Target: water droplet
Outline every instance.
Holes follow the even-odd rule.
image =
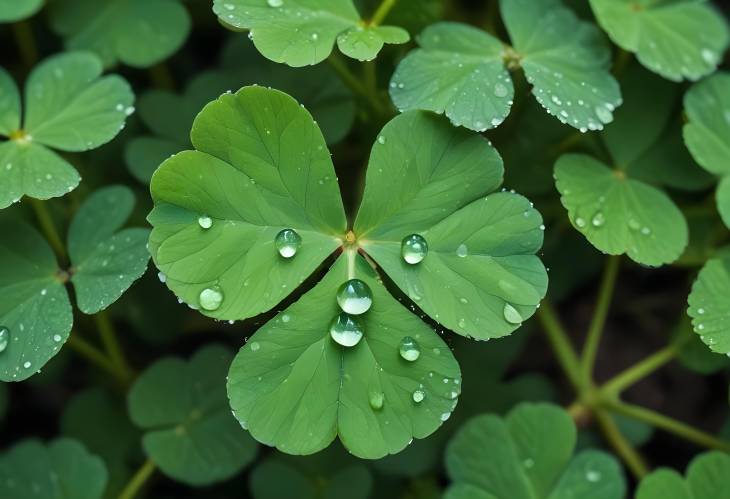
[[[422,389],[418,389],[413,392],[412,397],[413,401],[417,403],[419,403],[423,401],[425,397],[425,393]]]
[[[523,322],[523,318],[519,312],[514,306],[509,303],[505,303],[503,310],[503,315],[505,319],[508,323],[515,324],[520,324]]]
[[[250,343],[250,348],[252,352],[255,352],[259,350],[260,348],[260,344],[256,341],[254,341]]]
[[[584,219],[581,217],[576,217],[575,220],[575,224],[578,228],[582,228],[585,227],[586,223],[585,219]]]
[[[165,283],[166,281],[166,275],[162,272],[158,272],[158,278],[161,283]]]
[[[593,216],[591,224],[595,227],[600,227],[604,225],[605,221],[605,217],[602,212],[598,212]]]
[[[447,421],[450,417],[451,413],[449,412],[445,412],[440,415],[440,420],[443,422]]]
[[[61,341],[62,339],[61,335],[57,334],[53,335],[53,341],[57,343]]]
[[[275,237],[274,244],[280,255],[285,258],[291,258],[296,254],[302,243],[302,238],[294,229],[282,229]]]
[[[712,50],[706,48],[701,50],[701,55],[704,61],[708,63],[709,64],[716,64],[717,60],[717,56],[716,55]]]
[[[372,293],[368,285],[364,282],[358,279],[351,279],[341,285],[337,293],[337,301],[341,309],[348,314],[359,315],[364,313],[369,310],[372,304]]]
[[[531,458],[526,458],[523,462],[523,466],[528,469],[533,468],[535,463],[534,460]]]
[[[595,111],[596,115],[601,122],[605,124],[611,123],[613,120],[613,115],[611,111],[607,108],[602,106],[596,106]]]
[[[24,368],[29,369],[31,366],[32,365],[30,361],[25,361],[23,365]]]
[[[0,326],[0,353],[4,351],[7,347],[10,339],[10,330],[6,327],[4,326]]]
[[[462,258],[467,256],[468,254],[468,249],[466,245],[464,244],[460,244],[457,248],[456,252],[457,256],[462,257]]]
[[[641,234],[644,235],[649,235],[651,234],[651,230],[649,227],[645,226],[642,228],[641,229]]]
[[[284,2],[282,1],[284,0],[267,0],[268,5],[271,7],[277,8],[282,6]]]
[[[213,223],[212,218],[206,215],[203,215],[198,218],[198,223],[200,227],[207,230],[211,227]]]
[[[384,402],[384,393],[381,391],[371,391],[369,394],[369,403],[372,409],[377,411],[383,408]]]
[[[412,362],[416,361],[420,356],[421,351],[419,345],[415,339],[409,336],[402,337],[399,347],[399,352],[401,357],[407,361]]]
[[[705,313],[705,309],[704,308],[700,308],[697,310],[697,314],[702,315]]]
[[[205,310],[212,311],[217,310],[220,306],[223,300],[223,292],[219,286],[215,286],[208,288],[206,288],[200,292],[199,299],[200,306]]]
[[[508,93],[508,89],[505,85],[501,83],[497,83],[494,87],[494,95],[497,97],[502,98],[506,97]]]
[[[357,317],[341,312],[332,321],[329,329],[331,338],[337,343],[345,347],[351,347],[357,345],[363,337],[364,329],[360,321]]]
[[[640,229],[640,223],[636,220],[632,218],[628,221],[628,225],[630,229],[636,231]]]
[[[386,142],[386,138],[384,136],[380,135],[377,140],[378,143],[382,145],[384,145]]]
[[[420,263],[426,256],[428,252],[428,245],[424,237],[418,234],[412,234],[403,238],[401,245],[401,253],[403,260],[407,263],[412,265]]]

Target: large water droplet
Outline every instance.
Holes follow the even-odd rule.
[[[302,243],[302,238],[294,229],[282,229],[275,237],[275,246],[281,256],[285,258],[291,258],[296,254]]]
[[[605,124],[611,123],[613,120],[613,115],[611,111],[607,108],[602,106],[596,106],[595,111],[596,115],[601,122]]]
[[[357,345],[363,337],[364,329],[359,319],[346,313],[342,312],[333,319],[330,325],[330,336],[335,342],[345,347],[351,347]]]
[[[509,303],[505,303],[503,310],[503,314],[506,321],[512,324],[520,324],[523,322],[523,318],[519,312],[514,306]]]
[[[420,263],[426,256],[428,251],[428,245],[424,237],[418,234],[412,234],[407,236],[402,240],[401,249],[401,255],[405,262],[412,265]]]
[[[457,248],[456,252],[457,256],[462,257],[462,258],[467,256],[468,254],[468,249],[466,245],[464,244],[460,244]]]
[[[199,299],[200,307],[205,310],[212,311],[217,310],[220,306],[223,300],[223,294],[222,289],[218,286],[211,286],[213,287],[206,288],[200,292]]]
[[[420,347],[416,340],[410,336],[406,336],[402,338],[399,347],[399,352],[401,357],[407,361],[411,362],[416,361],[419,357],[421,352]]]
[[[417,403],[419,403],[423,401],[425,397],[425,393],[422,389],[418,389],[413,392],[412,397],[413,401]]]
[[[284,2],[282,1],[284,0],[267,0],[267,2],[270,7],[274,7],[277,8],[282,6]]]
[[[364,282],[358,279],[351,279],[341,285],[337,293],[337,301],[341,309],[348,314],[359,315],[364,313],[369,310],[372,304],[372,293],[368,285]]]
[[[200,227],[204,229],[208,229],[212,226],[213,222],[212,218],[206,215],[203,215],[198,218],[198,223]]]
[[[371,391],[369,394],[369,404],[373,410],[379,410],[383,408],[384,402],[384,393],[381,391]]]
[[[592,221],[592,225],[595,227],[600,227],[604,225],[605,221],[605,216],[600,211],[593,216]]]
[[[7,327],[3,326],[0,326],[0,352],[3,352],[7,347],[9,342],[10,336],[10,331]]]

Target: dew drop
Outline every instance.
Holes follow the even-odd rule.
[[[332,321],[329,329],[331,338],[337,343],[345,347],[351,347],[357,345],[363,337],[364,329],[360,321],[357,317],[341,312]]]
[[[697,314],[699,315],[703,315],[705,313],[705,309],[704,308],[700,308],[697,310]]]
[[[23,366],[24,368],[29,369],[31,366],[32,365],[30,361],[25,361],[27,362],[24,362]]]
[[[53,341],[57,343],[61,341],[62,339],[61,335],[57,334],[56,333],[53,337]]]
[[[402,358],[407,361],[412,362],[416,361],[420,356],[421,351],[418,343],[415,339],[410,336],[406,336],[401,339],[399,347],[399,353]]]
[[[600,227],[604,225],[605,223],[605,217],[602,212],[597,212],[593,217],[591,222],[594,227]]]
[[[586,480],[593,483],[598,482],[601,478],[601,473],[597,471],[591,470],[590,470],[586,472]]]
[[[636,231],[640,229],[641,227],[639,222],[635,219],[631,218],[628,222],[628,225],[630,229]]]
[[[586,225],[586,220],[581,217],[576,217],[575,220],[575,225],[579,228],[584,228]]]
[[[651,230],[649,227],[645,226],[641,228],[641,234],[643,235],[647,235],[647,236],[651,234]]]
[[[372,304],[372,293],[368,285],[364,282],[358,279],[350,279],[341,285],[337,293],[337,301],[341,309],[348,314],[359,315],[364,313],[369,310]]]
[[[413,392],[412,397],[412,398],[415,403],[419,403],[423,401],[425,397],[425,393],[422,389],[418,389]]]
[[[295,230],[287,228],[280,231],[275,237],[274,243],[277,250],[283,258],[289,258],[293,257],[301,246],[302,238]]]
[[[282,1],[284,0],[267,0],[268,5],[271,7],[277,8],[282,6],[284,2]]]
[[[506,97],[508,93],[508,89],[505,85],[501,83],[497,83],[494,87],[494,95],[497,97],[502,98]]]
[[[428,252],[428,245],[426,240],[420,234],[412,234],[403,238],[401,245],[401,254],[404,261],[409,264],[414,265],[420,263],[426,256]]]
[[[519,312],[514,306],[509,303],[505,303],[503,310],[503,315],[505,319],[508,323],[515,324],[520,324],[523,322],[523,318]]]
[[[200,227],[207,230],[211,227],[213,223],[212,218],[206,215],[203,215],[198,218],[198,223]]]
[[[380,135],[377,140],[378,143],[382,145],[384,145],[386,142],[386,138],[384,136]]]
[[[605,124],[611,123],[613,120],[613,115],[611,111],[605,107],[601,106],[596,106],[595,111],[596,115],[601,122]]]
[[[205,310],[212,311],[217,310],[220,306],[223,300],[223,292],[219,286],[214,286],[212,287],[206,288],[201,291],[199,297],[199,301],[200,307]]]
[[[462,257],[462,258],[467,256],[468,254],[468,249],[466,245],[464,244],[460,244],[457,248],[456,252],[457,256]]]
[[[252,352],[255,352],[259,350],[260,348],[260,344],[256,341],[254,341],[250,343],[250,348]]]
[[[10,337],[10,331],[7,327],[3,326],[0,326],[0,353],[4,351],[7,347],[9,343]]]
[[[381,391],[371,391],[369,394],[369,403],[372,409],[377,411],[382,409],[384,404],[384,393]]]

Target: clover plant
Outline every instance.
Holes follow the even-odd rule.
[[[79,499],[193,498],[314,499],[719,499],[728,496],[730,326],[730,75],[726,61],[730,37],[726,5],[708,0],[0,0],[0,400],[0,499]]]

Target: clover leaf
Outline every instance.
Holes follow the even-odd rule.
[[[82,151],[95,148],[113,139],[123,126],[127,115],[132,112],[133,95],[127,81],[116,75],[100,77],[103,68],[97,57],[89,53],[69,52],[46,59],[33,69],[26,83],[24,116],[22,120],[19,92],[9,75],[0,67],[0,135],[10,140],[0,141],[0,208],[5,208],[25,195],[40,199],[62,196],[76,187],[81,177],[71,164],[51,150]]]
[[[249,29],[255,46],[264,56],[273,61],[296,67],[318,64],[329,56],[336,41],[341,52],[349,57],[363,61],[374,59],[385,44],[403,44],[409,40],[409,33],[400,27],[374,25],[362,20],[351,0],[214,0],[213,11],[224,24],[240,29]]]
[[[730,175],[723,178],[719,184],[716,193],[718,209],[723,220],[726,226],[730,229]]]
[[[605,29],[612,40],[623,49],[635,53],[642,65],[665,78],[675,81],[686,79],[696,80],[715,71],[730,40],[727,24],[722,15],[705,0],[590,0],[590,4],[600,25]]]
[[[694,85],[685,95],[684,104],[688,122],[684,127],[684,137],[686,145],[698,163],[708,171],[717,175],[725,175],[730,174],[730,145],[727,139],[730,135],[730,73],[719,73]]]
[[[619,463],[611,456],[601,451],[587,450],[573,456],[576,440],[576,429],[569,415],[560,408],[552,405],[522,403],[503,418],[487,414],[477,417],[466,423],[451,441],[446,454],[446,468],[453,482],[445,494],[446,499],[527,499],[569,497],[590,497],[594,499],[620,499],[624,497],[626,487]]]
[[[248,86],[208,104],[194,121],[191,137],[196,151],[184,151],[165,161],[152,177],[151,190],[155,205],[148,218],[153,226],[150,250],[168,285],[183,301],[217,319],[240,320],[268,311],[289,295],[335,251],[344,251],[317,285],[255,334],[233,361],[228,380],[228,393],[235,415],[257,440],[293,454],[309,454],[325,447],[338,435],[351,453],[372,459],[402,450],[412,438],[422,438],[433,432],[453,411],[459,392],[459,368],[449,349],[432,329],[412,315],[388,294],[370,265],[378,265],[432,318],[463,335],[485,338],[507,335],[534,312],[547,287],[547,273],[535,254],[542,242],[541,218],[526,199],[509,192],[487,195],[499,186],[502,176],[502,161],[486,140],[467,131],[455,129],[435,116],[418,112],[404,113],[386,125],[373,146],[363,201],[352,231],[348,231],[332,162],[319,129],[308,112],[289,96],[278,91]],[[401,250],[419,250],[404,263]],[[363,425],[379,429],[377,437],[362,431]],[[289,407],[288,411],[269,411],[273,407]],[[369,265],[359,251],[373,258]]]
[[[658,109],[670,109],[677,93],[672,85],[636,66],[626,75],[625,104],[616,112],[616,121],[601,133],[601,137],[611,157],[613,168],[586,154],[566,154],[559,158],[555,165],[554,175],[563,206],[567,209],[572,225],[585,236],[592,245],[603,252],[611,254],[626,254],[635,261],[642,264],[656,266],[675,261],[682,253],[688,242],[688,231],[686,219],[668,195],[650,183],[675,185],[690,172],[693,177],[700,169],[688,158],[679,153],[666,162],[665,150],[668,143],[678,144],[678,130],[668,125],[669,111],[643,114],[640,110],[648,98],[658,102]]]
[[[149,256],[145,248],[145,242],[150,232],[146,229],[126,229],[118,231],[131,212],[134,197],[127,187],[113,186],[96,191],[82,205],[72,221],[68,236],[68,245],[71,262],[70,269],[61,269],[51,249],[41,235],[28,225],[14,221],[4,221],[1,228],[6,235],[0,243],[0,324],[5,330],[5,341],[0,341],[0,379],[4,381],[22,381],[35,373],[56,354],[68,337],[73,322],[71,304],[64,284],[70,280],[73,284],[79,309],[88,314],[96,313],[117,300],[146,269]]]
[[[164,473],[178,481],[197,486],[209,484],[227,479],[235,475],[252,460],[256,452],[256,444],[248,436],[241,437],[239,425],[231,415],[226,398],[224,382],[232,354],[227,348],[217,345],[209,345],[199,350],[187,362],[179,358],[168,357],[154,363],[136,381],[129,394],[129,409],[131,417],[135,424],[146,431],[142,441],[146,453]]]
[[[99,56],[105,67],[113,66],[119,61],[130,66],[142,68],[151,66],[165,59],[179,49],[185,41],[190,31],[191,23],[188,12],[179,0],[107,0],[101,3],[94,0],[65,0],[50,5],[51,25],[55,32],[64,38],[67,49],[93,51]]]
[[[41,497],[45,499],[101,499],[107,482],[107,473],[105,465],[101,459],[91,454],[77,441],[65,438],[59,438],[46,445],[34,440],[22,441],[0,456],[0,497],[7,499],[26,499],[30,497]]]
[[[692,319],[693,330],[712,351],[725,354],[730,353],[730,329],[727,322],[727,316],[730,311],[730,302],[728,298],[730,294],[730,258],[716,258],[710,260],[704,265],[692,287],[692,290],[688,298],[688,313]]]
[[[3,2],[0,6],[0,23],[15,22],[25,19],[35,14],[43,6],[44,0],[15,0],[11,2]]]
[[[724,452],[712,451],[700,455],[693,459],[688,466],[685,479],[676,471],[666,468],[660,468],[642,479],[636,493],[636,499],[718,499],[728,497],[726,482],[726,477],[730,470],[730,458]]]
[[[618,84],[608,71],[610,60],[608,47],[596,27],[581,20],[558,0],[501,0],[501,14],[513,45],[507,46],[490,34],[463,24],[443,22],[428,27],[418,38],[420,48],[413,51],[399,64],[391,80],[390,93],[396,107],[402,110],[423,109],[446,114],[455,125],[479,131],[483,131],[500,125],[509,113],[514,93],[512,82],[506,68],[522,67],[537,100],[547,112],[561,121],[583,131],[603,129],[604,125],[611,122],[614,109],[622,103]]]

